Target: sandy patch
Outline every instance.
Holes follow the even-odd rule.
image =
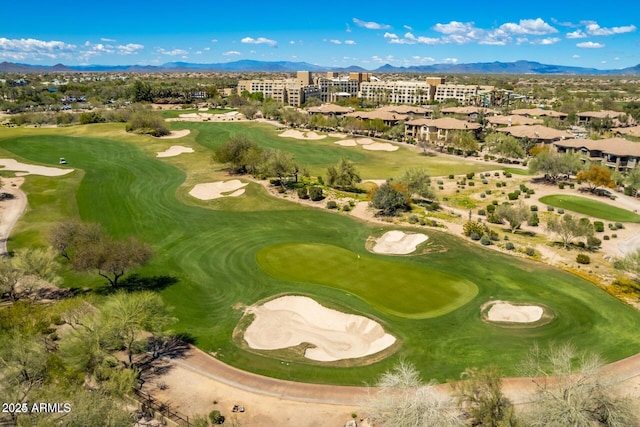
[[[326,135],[320,135],[315,132],[302,132],[297,130],[289,129],[278,135],[281,137],[300,139],[307,140],[317,140],[326,138]]]
[[[31,174],[46,176],[61,176],[73,172],[74,169],[65,169],[53,167],[34,165],[21,163],[13,159],[0,159],[0,166],[3,166],[4,170],[16,171],[16,176],[23,176]]]
[[[170,147],[166,150],[162,152],[157,152],[157,157],[171,157],[179,155],[183,153],[193,153],[194,151],[192,148],[183,146],[179,146],[175,145],[177,146],[172,146]]]
[[[544,309],[540,306],[528,305],[516,305],[505,302],[498,301],[491,304],[491,307],[487,313],[487,320],[494,322],[525,323],[531,323],[539,321],[542,317],[544,313]]]
[[[335,141],[334,143],[341,146],[356,146],[358,145],[355,140],[351,139],[349,139],[345,140]]]
[[[378,239],[372,250],[376,253],[387,254],[408,254],[415,251],[418,245],[428,240],[428,236],[419,233],[411,234],[407,234],[401,231],[388,231]]]
[[[362,357],[374,354],[391,346],[397,340],[391,335],[386,333],[380,324],[363,316],[348,314],[324,307],[311,298],[298,296],[285,296],[270,301],[262,305],[249,308],[248,312],[256,316],[245,332],[244,337],[250,348],[262,350],[272,350],[292,347],[304,343],[310,343],[315,347],[306,349],[305,358],[318,361],[334,361]]]
[[[372,139],[368,138],[357,138],[359,139],[355,139],[356,143],[360,145],[364,145],[373,144],[374,142]]]
[[[337,132],[331,132],[333,133],[329,133],[328,136],[338,138],[343,138],[347,136],[346,134]]]
[[[184,130],[171,131],[169,135],[161,136],[160,139],[175,139],[180,138],[186,136],[190,134],[190,130],[188,129],[182,129]]]
[[[382,143],[374,142],[374,143],[363,145],[362,149],[373,151],[383,151],[392,152],[398,150],[398,146],[387,143]]]
[[[236,197],[241,195],[245,192],[244,187],[249,183],[244,183],[238,180],[232,180],[228,181],[221,181],[209,183],[197,184],[188,194],[201,200],[210,200],[223,197]]]

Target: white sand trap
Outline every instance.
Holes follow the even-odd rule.
[[[383,151],[392,152],[398,150],[399,147],[395,145],[387,143],[380,143],[376,142],[371,144],[363,145],[362,147],[363,149],[373,151]]]
[[[329,133],[328,136],[338,138],[343,138],[347,136],[346,134],[337,132],[331,132],[333,133]]]
[[[374,142],[372,139],[368,138],[359,138],[354,140],[360,145],[366,145],[373,144]]]
[[[304,343],[308,343],[316,347],[306,349],[305,358],[318,361],[334,361],[362,357],[380,352],[393,344],[397,340],[391,335],[386,333],[380,324],[363,316],[348,314],[324,307],[311,298],[299,296],[285,296],[270,301],[260,306],[248,308],[248,312],[255,314],[255,319],[245,331],[244,338],[251,348],[262,350],[273,350],[292,347]]]
[[[289,129],[278,135],[281,137],[293,138],[297,139],[310,140],[317,140],[326,138],[326,135],[320,135],[315,132],[302,132],[297,130]]]
[[[542,318],[544,311],[542,307],[529,305],[515,305],[505,302],[498,301],[492,304],[487,314],[487,320],[494,322],[525,323],[531,323],[539,321]]]
[[[74,169],[65,169],[53,167],[34,165],[21,163],[13,159],[0,159],[0,166],[2,166],[4,170],[16,171],[16,176],[24,176],[29,174],[47,176],[61,176],[73,172]]]
[[[420,233],[411,234],[407,234],[401,231],[388,231],[378,239],[372,250],[376,253],[387,254],[408,254],[415,251],[418,245],[428,240],[428,236]]]
[[[197,184],[188,194],[201,200],[210,200],[223,197],[237,197],[245,193],[244,187],[249,183],[244,183],[238,180],[232,180],[228,181],[221,181],[209,183]]]
[[[189,135],[190,131],[189,129],[182,129],[184,130],[171,131],[169,135],[161,136],[160,139],[175,139],[183,137]]]
[[[334,143],[341,146],[356,146],[358,145],[355,140],[351,139],[349,139],[345,140],[335,141]]]
[[[175,145],[177,146],[172,146],[170,147],[166,150],[162,152],[158,152],[156,157],[171,157],[179,155],[183,153],[192,153],[194,152],[193,148],[183,146],[179,146]]]

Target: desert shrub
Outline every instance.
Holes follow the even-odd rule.
[[[547,206],[547,211],[552,212],[556,209],[552,206]]]
[[[141,134],[149,134],[158,137],[171,134],[165,123],[163,118],[159,113],[149,110],[137,110],[131,114],[129,121],[127,123],[125,128],[127,132],[133,132]]]
[[[536,212],[532,213],[527,221],[527,224],[530,226],[538,226],[540,222],[540,221],[538,216]]]
[[[505,172],[505,177],[507,178],[511,178],[512,176],[512,174],[508,172],[506,174]]]
[[[439,185],[443,185],[445,183],[441,180],[437,180],[437,184]]]
[[[509,200],[517,200],[519,196],[519,193],[515,192],[512,192],[507,194]]]
[[[470,239],[476,241],[480,240],[480,235],[478,233],[472,232],[469,237],[472,238]]]
[[[484,179],[482,179],[482,184],[486,184],[484,185],[488,184],[488,180]]]
[[[629,186],[625,186],[623,190],[624,195],[628,196],[632,196],[633,194],[633,188]]]
[[[603,240],[608,240],[606,241],[610,240],[610,236],[606,235],[604,235],[603,238]]]
[[[499,241],[499,237],[498,233],[492,230],[489,230],[488,235],[489,239],[492,241]]]
[[[525,250],[526,255],[531,256],[535,256],[536,252],[535,249],[531,248],[532,247],[527,247]]]
[[[588,248],[595,249],[600,247],[602,242],[601,241],[600,239],[594,236],[588,236],[587,238],[587,242],[586,243]]]
[[[480,240],[480,243],[485,246],[487,246],[491,245],[491,241],[489,237],[485,235],[483,235]]]
[[[611,237],[613,238],[617,238],[618,237],[617,234],[613,233]]]
[[[572,190],[573,189],[575,188],[575,183],[570,183],[569,186]]]
[[[576,262],[578,262],[580,264],[590,264],[590,258],[588,255],[584,254],[578,254],[576,257]]]
[[[558,214],[562,214],[561,215],[565,213],[564,209],[560,208],[557,210]]]
[[[324,197],[322,188],[317,186],[312,186],[314,187],[310,187],[308,191],[310,199],[313,201],[318,201],[323,199]]]
[[[496,209],[496,205],[492,204],[488,205],[487,204],[486,211],[490,213],[494,213]]]
[[[307,187],[302,187],[297,190],[297,194],[300,199],[308,199],[309,197],[308,191]]]
[[[419,221],[419,217],[417,215],[413,214],[409,216],[408,221],[409,223],[414,224],[418,223]]]
[[[500,175],[500,173],[499,172],[495,172],[494,175],[495,177],[499,177]]]
[[[317,180],[320,185],[324,185],[324,180],[322,176],[319,176],[318,175]]]
[[[492,190],[488,189],[485,191],[485,194],[490,195],[492,194]]]
[[[444,190],[444,186],[438,186],[439,191],[440,190]]]
[[[346,204],[342,207],[342,210],[346,212],[347,212],[351,211],[353,207],[348,203]]]
[[[486,195],[483,193],[481,193],[480,196],[480,198],[486,198]]]
[[[604,232],[604,223],[601,221],[594,221],[593,223],[595,232]]]
[[[326,203],[326,207],[329,209],[336,209],[338,206],[336,201],[331,200]]]
[[[564,189],[565,185],[563,182],[561,182],[558,184],[558,188],[560,189]]]
[[[212,424],[220,424],[224,422],[224,416],[222,416],[219,410],[212,410],[209,414],[209,418]]]
[[[505,249],[510,251],[515,249],[515,245],[511,242],[507,242],[505,245]]]
[[[618,229],[624,229],[624,225],[622,223],[618,222],[615,223],[615,228]]]
[[[473,181],[469,181],[468,184],[470,186],[475,186],[475,182]]]
[[[420,219],[419,223],[421,226],[425,226],[426,225],[426,221],[424,219]]]
[[[484,227],[479,222],[473,221],[467,221],[463,226],[463,232],[465,236],[467,236],[471,237],[472,233],[478,235],[478,239],[484,232]]]
[[[456,177],[452,174],[451,174],[447,177],[450,179],[454,179]]]
[[[499,182],[496,183],[496,188],[501,188],[502,186],[503,185]]]
[[[484,209],[480,209],[477,214],[481,216],[486,216],[486,211]]]
[[[538,206],[536,205],[531,205],[530,208],[531,212],[537,212],[538,210]]]

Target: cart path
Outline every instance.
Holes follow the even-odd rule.
[[[324,404],[364,406],[370,393],[374,389],[364,386],[343,386],[303,383],[272,378],[259,375],[238,369],[228,365],[199,349],[192,346],[184,359],[171,359],[174,364],[229,386],[253,393],[299,402]],[[620,384],[640,377],[640,353],[606,365],[601,369],[602,376],[612,385]],[[515,404],[523,404],[533,401],[533,394],[535,390],[535,378],[503,378],[503,393]],[[449,395],[452,390],[452,384],[437,384],[434,388],[435,393],[444,397]],[[547,382],[553,382],[553,378],[546,378]]]

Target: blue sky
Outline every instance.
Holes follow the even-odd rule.
[[[365,2],[331,1],[261,2],[247,1],[224,4],[223,0],[193,1],[165,1],[56,2],[37,0],[11,6],[14,13],[3,17],[0,26],[0,61],[50,65],[54,64],[155,65],[177,61],[212,63],[250,59],[266,61],[300,61],[327,66],[359,65],[367,69],[374,69],[386,63],[399,66],[432,64],[530,60],[551,64],[613,69],[640,65],[640,14],[629,12],[636,10],[636,4],[626,0],[613,4],[555,0],[515,3],[467,1],[417,2],[369,1]]]

